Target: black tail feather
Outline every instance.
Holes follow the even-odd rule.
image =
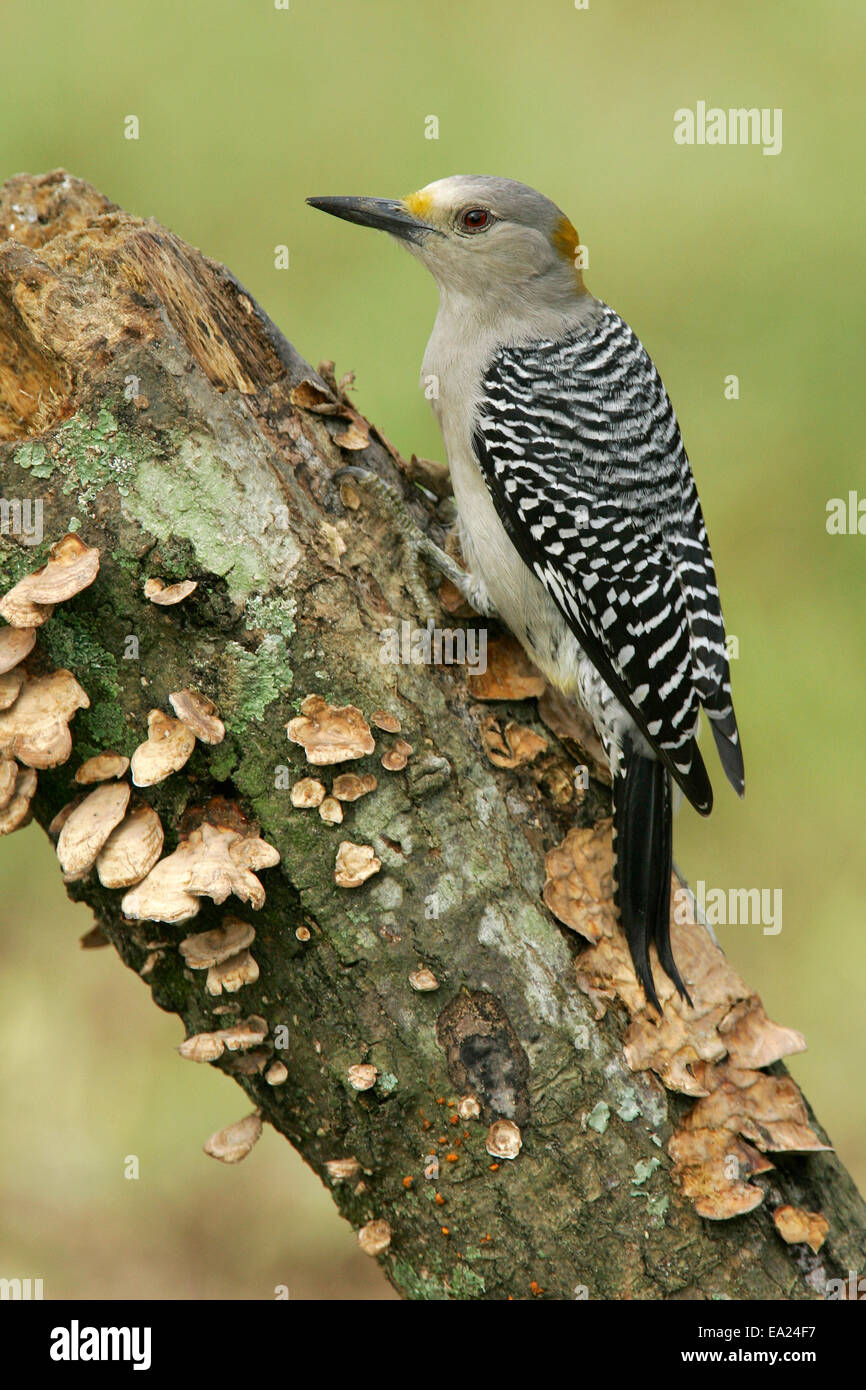
[[[745,788],[743,755],[735,716],[732,707],[722,716],[712,714],[712,709],[707,711],[718,753],[724,772],[737,794],[742,798]]]
[[[691,1005],[691,1000],[675,964],[670,943],[670,893],[672,866],[672,811],[670,774],[661,762],[627,748],[622,771],[615,777],[613,792],[616,869],[616,901],[637,976],[648,999],[661,1014],[661,1008],[655,989],[649,951],[650,941],[655,943],[660,964],[682,997]]]

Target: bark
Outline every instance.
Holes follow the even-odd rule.
[[[196,921],[177,927],[129,922],[94,875],[69,885],[161,1008],[178,1013],[189,1035],[231,1022],[205,990],[202,973],[186,970],[175,944],[234,913],[255,923],[259,982],[243,987],[241,1011],[287,1029],[287,1082],[274,1088],[228,1053],[218,1063],[329,1186],[341,1214],[357,1228],[376,1218],[392,1228],[382,1270],[407,1299],[596,1298],[817,1298],[829,1279],[863,1268],[866,1209],[833,1153],[783,1157],[753,1180],[767,1195],[758,1209],[728,1222],[704,1221],[674,1182],[664,1144],[693,1102],[626,1064],[622,1046],[629,1018],[617,1003],[600,1020],[575,977],[583,946],[543,906],[544,855],[573,825],[592,826],[610,813],[607,788],[594,780],[582,799],[552,794],[570,760],[527,701],[494,708],[547,737],[551,754],[539,769],[495,769],[483,751],[479,710],[462,668],[383,664],[379,632],[438,609],[435,587],[421,594],[392,514],[370,493],[348,507],[332,474],[357,462],[401,487],[414,514],[441,540],[444,508],[407,481],[407,467],[375,428],[365,449],[344,448],[349,417],[330,385],[301,358],[231,274],[154,223],[127,214],[64,171],[10,180],[0,192],[0,483],[3,498],[42,500],[44,541],[34,546],[11,534],[0,535],[0,592],[34,568],[71,524],[102,553],[99,579],[41,627],[32,669],[71,668],[92,702],[74,718],[72,761],[40,775],[34,812],[44,827],[75,792],[71,774],[84,758],[109,748],[129,755],[143,738],[149,709],[168,709],[168,693],[193,685],[216,700],[228,731],[220,746],[199,745],[185,769],[143,794],[161,814],[168,852],[216,797],[234,804],[281,853],[280,867],[261,871],[268,898],[260,912],[206,901]],[[386,772],[378,762],[390,736],[380,735],[375,755],[320,772],[376,772],[378,790],[349,806],[339,828],[291,805],[288,784],[317,773],[285,727],[313,691],[335,704],[396,711],[414,752],[404,772]],[[779,1239],[769,1210],[783,1201],[825,1214],[831,1230],[819,1255]],[[342,839],[374,846],[382,871],[356,890],[334,884],[335,849]],[[484,1147],[489,1123],[505,1115],[522,1129],[521,1155],[496,1166]],[[149,577],[199,580],[196,594],[172,609],[153,606],[141,592]],[[303,380],[316,383],[331,414],[297,407],[290,394]],[[376,1087],[358,1092],[347,1083],[348,1067],[363,1061],[379,1068]],[[325,1163],[354,1155],[362,1170],[352,1181],[331,1182]],[[408,976],[422,964],[438,977],[438,990],[414,992]],[[455,1123],[457,1099],[475,1094],[482,1118]],[[423,1177],[431,1149],[440,1157],[439,1181]]]

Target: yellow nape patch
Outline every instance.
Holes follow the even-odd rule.
[[[427,217],[433,204],[433,197],[428,191],[422,190],[411,194],[403,199],[403,204],[412,215],[421,220]]]
[[[577,231],[571,222],[567,217],[562,216],[557,223],[552,234],[551,240],[554,247],[564,259],[568,261],[574,269],[578,281],[582,287],[583,283],[581,267],[585,262],[583,258],[583,248]]]

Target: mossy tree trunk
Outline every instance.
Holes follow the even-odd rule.
[[[334,471],[357,462],[402,487],[416,516],[442,536],[431,497],[408,485],[400,459],[374,428],[366,448],[344,448],[349,420],[339,395],[305,363],[229,273],[155,224],[124,213],[87,185],[62,173],[10,180],[0,199],[0,494],[42,503],[42,544],[0,536],[0,591],[45,560],[49,544],[71,528],[102,552],[99,579],[40,628],[35,663],[72,669],[92,701],[73,721],[73,760],[40,775],[35,814],[44,826],[73,795],[72,772],[84,758],[109,748],[129,755],[144,737],[149,709],[168,709],[168,693],[193,685],[216,700],[228,731],[223,744],[198,748],[184,770],[143,793],[160,814],[170,851],[199,808],[218,796],[235,803],[281,853],[281,866],[261,873],[268,899],[259,913],[207,902],[191,926],[130,923],[93,875],[70,886],[162,1008],[178,1013],[189,1034],[221,1026],[201,976],[185,970],[175,943],[218,923],[230,909],[255,923],[259,982],[244,987],[242,1009],[287,1030],[285,1085],[240,1073],[236,1054],[218,1062],[330,1187],[341,1213],[356,1226],[384,1218],[393,1235],[381,1265],[408,1298],[595,1298],[817,1297],[816,1265],[830,1278],[863,1266],[864,1207],[832,1153],[784,1159],[761,1182],[780,1199],[824,1212],[831,1224],[827,1244],[811,1262],[778,1238],[766,1205],[731,1222],[705,1222],[675,1186],[663,1145],[690,1103],[623,1060],[624,1012],[611,1008],[600,1023],[574,976],[581,941],[556,923],[543,905],[544,854],[574,823],[591,825],[610,812],[603,784],[562,805],[528,772],[495,769],[485,756],[465,669],[381,662],[380,631],[417,618],[418,595],[392,515],[362,490],[355,510],[344,504]],[[335,704],[396,711],[414,752],[404,772],[384,772],[376,755],[334,769],[377,773],[378,790],[348,806],[340,828],[291,805],[288,786],[315,771],[285,733],[303,698],[314,691]],[[357,890],[334,884],[335,849],[342,838],[373,846],[383,869]],[[518,1159],[495,1166],[484,1145],[488,1124],[505,1115],[520,1125],[524,1145]],[[149,577],[198,580],[197,593],[176,607],[158,608],[142,596]],[[362,1061],[378,1067],[378,1084],[363,1093],[347,1084],[348,1067]],[[363,1171],[351,1182],[331,1183],[325,1163],[354,1155]],[[291,391],[306,380],[320,387],[324,412],[293,405]],[[469,1091],[479,1099],[482,1117],[456,1123],[456,1100]],[[408,976],[422,964],[439,979],[437,991],[414,992]],[[549,735],[526,702],[506,711]],[[432,1150],[440,1155],[439,1181],[423,1176]]]

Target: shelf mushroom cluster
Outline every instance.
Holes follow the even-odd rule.
[[[226,806],[182,837],[176,851],[163,858],[164,833],[157,811],[134,791],[154,786],[184,768],[198,741],[211,746],[221,743],[226,733],[214,702],[197,690],[183,689],[168,696],[173,714],[152,708],[147,719],[147,736],[129,758],[109,749],[85,760],[73,775],[78,794],[54,818],[49,827],[65,882],[79,881],[95,871],[103,887],[124,891],[120,912],[130,920],[181,923],[197,916],[203,896],[220,904],[233,894],[256,910],[264,905],[265,891],[256,872],[279,863],[280,853],[255,833],[238,830],[239,821]],[[38,629],[50,619],[56,607],[92,584],[99,571],[99,551],[70,532],[52,547],[47,563],[21,580],[0,599],[0,614],[7,624],[0,629],[0,836],[28,823],[39,770],[57,767],[69,761],[73,746],[69,724],[78,710],[89,708],[89,698],[72,673],[64,668],[36,676],[25,665],[36,643]],[[234,993],[258,979],[259,969],[249,949],[255,936],[254,927],[228,916],[220,927],[181,942],[181,953],[189,969],[206,969],[206,991],[211,998]],[[236,1054],[236,1070],[250,1074],[263,1071],[269,1086],[284,1084],[289,1070],[263,1046],[269,1029],[266,1020],[253,1014],[244,1021],[187,1039],[178,1049],[185,1059],[212,1062],[227,1052]],[[206,1151],[226,1162],[236,1162],[246,1154],[261,1133],[261,1119],[256,1113],[208,1140]],[[164,607],[180,602],[196,589],[195,580],[168,586],[150,579],[145,587],[146,598]],[[155,947],[141,971],[150,970],[165,943],[150,943]]]
[[[319,694],[310,694],[301,702],[301,714],[288,722],[287,731],[289,740],[303,747],[309,764],[316,767],[328,766],[365,757],[375,752],[376,744],[370,724],[389,735],[401,732],[400,717],[386,710],[375,710],[368,721],[355,705],[332,706]],[[377,789],[378,781],[374,774],[341,773],[334,778],[330,793],[321,780],[307,776],[294,783],[290,793],[292,805],[298,809],[317,808],[321,819],[328,824],[341,824],[344,817],[343,804],[353,802]],[[381,862],[371,846],[344,840],[338,846],[333,879],[338,887],[357,888],[381,869]],[[405,739],[398,738],[384,753],[380,761],[385,772],[403,771],[414,749]]]

